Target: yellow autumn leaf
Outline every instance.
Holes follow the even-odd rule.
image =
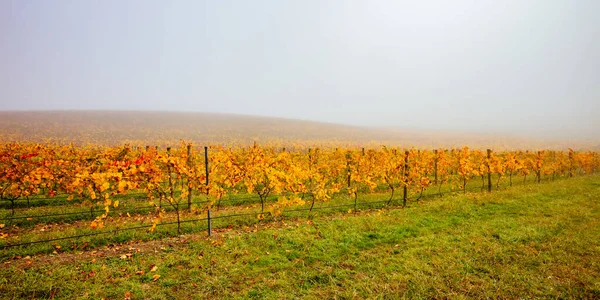
[[[101,185],[100,190],[102,192],[103,192],[109,188],[110,187],[110,183],[109,182],[105,182]]]
[[[162,275],[156,274],[152,276],[152,279],[154,282],[158,280],[161,276]]]
[[[153,232],[155,230],[158,223],[158,219],[157,219],[153,220],[153,222],[152,227],[148,230],[151,232]]]
[[[118,192],[120,193],[124,193],[127,186],[127,183],[124,181],[120,181],[118,184]]]

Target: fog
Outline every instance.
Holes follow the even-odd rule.
[[[216,112],[279,117],[375,127],[433,129],[552,138],[583,138],[600,139],[600,94],[600,1],[316,1],[61,1],[4,0],[0,2],[0,110],[150,110]]]

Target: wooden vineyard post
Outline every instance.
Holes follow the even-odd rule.
[[[571,150],[568,155],[569,161],[569,170],[568,177],[573,177],[573,153]]]
[[[347,187],[350,188],[351,186],[351,172],[350,165],[351,153],[348,151],[346,154],[346,162],[347,180]]]
[[[209,172],[208,151],[208,147],[206,146],[204,147],[205,157],[205,171],[206,179],[205,183],[206,185],[206,192],[208,196],[209,190],[208,186],[209,184]],[[210,205],[207,212],[207,226],[208,234],[209,238],[212,234],[211,223],[211,212]]]
[[[309,174],[311,174],[312,170],[312,152],[311,148],[308,148],[308,156],[309,160],[308,165]],[[309,189],[312,189],[312,176],[309,176]]]
[[[537,171],[537,182],[538,184],[541,183],[542,169],[543,165],[540,163],[539,167]],[[542,153],[542,151],[538,151],[537,154],[536,161],[536,165],[540,159],[541,160],[539,157],[541,157]]]
[[[434,184],[437,185],[438,183],[438,150],[436,149],[434,149]]]
[[[408,190],[408,185],[409,167],[408,162],[409,162],[408,158],[409,154],[409,151],[405,151],[404,166],[404,178],[403,197],[403,207],[405,207],[406,206]]]
[[[491,159],[491,154],[492,150],[491,149],[487,149],[487,160],[488,182],[488,192],[491,192],[492,188],[491,173],[491,165],[490,167]]]
[[[191,213],[192,209],[192,196],[193,198],[192,191],[192,185],[191,187],[189,176],[188,177],[188,200],[187,198],[188,205],[188,209]],[[191,148],[192,148],[191,144],[188,144],[187,147],[187,160],[188,168],[191,170],[193,166],[192,165],[192,153]]]

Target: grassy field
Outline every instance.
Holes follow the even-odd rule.
[[[335,213],[315,212],[309,218],[289,216],[260,224],[221,229],[210,239],[203,234],[191,234],[145,242],[135,242],[99,247],[91,251],[72,250],[2,261],[0,271],[0,298],[110,299],[257,298],[506,298],[600,298],[600,176],[594,175],[533,185],[520,186],[490,194],[478,193],[433,198],[401,208],[363,210],[357,214],[339,211]]]

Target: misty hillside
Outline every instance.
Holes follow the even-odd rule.
[[[191,141],[199,145],[205,144],[246,145],[255,142],[279,146],[309,145],[332,146],[339,145],[375,147],[380,145],[423,148],[456,147],[467,145],[475,148],[512,149],[528,149],[545,148],[549,149],[580,148],[592,148],[592,144],[587,144],[583,142],[571,143],[564,141],[556,141],[467,133],[393,129],[378,129],[290,119],[211,113],[107,111],[29,111],[27,112],[0,112],[0,131],[2,140],[27,140],[39,142],[52,142],[84,144],[88,143],[113,145],[125,143],[159,145],[175,145],[181,140]]]

